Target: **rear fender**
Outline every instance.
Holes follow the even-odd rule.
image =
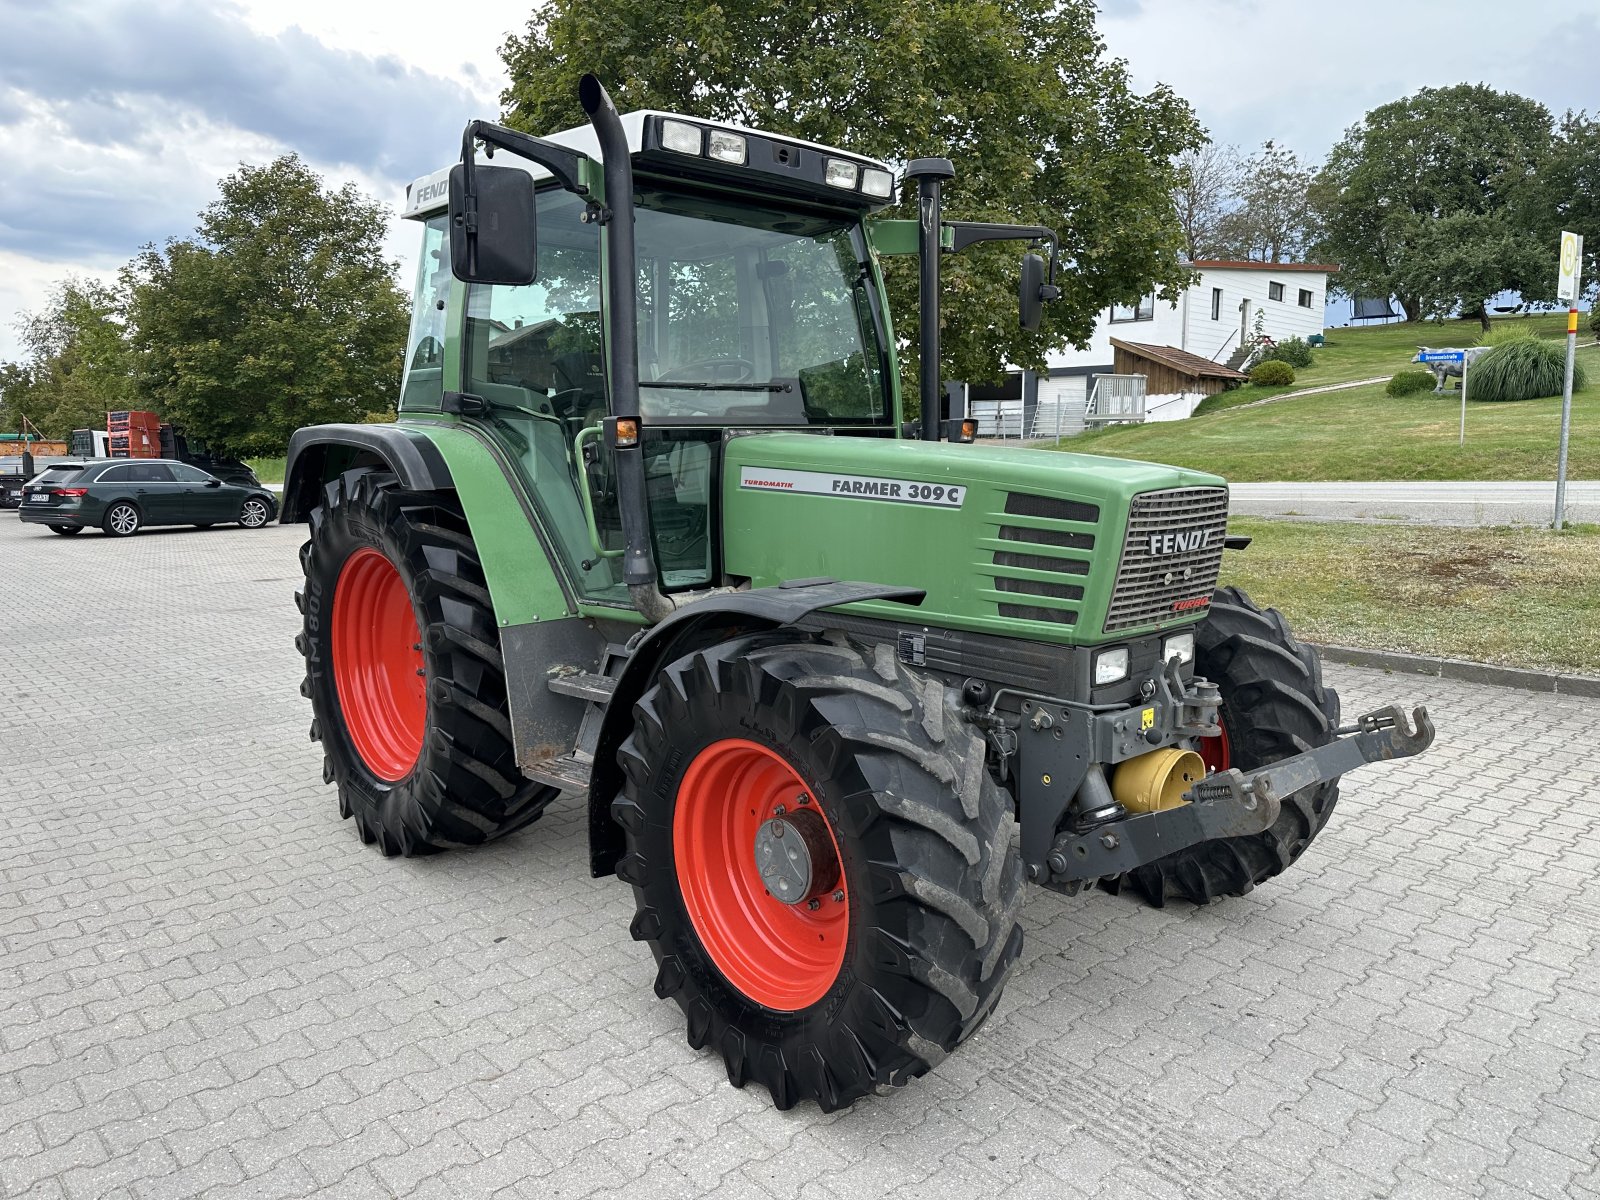
[[[792,625],[817,610],[865,600],[891,600],[917,606],[925,597],[924,591],[866,583],[821,580],[792,582],[774,587],[725,593],[693,603],[638,636],[610,699],[596,746],[588,796],[591,873],[597,877],[612,874],[624,851],[622,830],[611,817],[610,804],[622,786],[622,773],[616,755],[632,729],[634,705],[652,685],[662,667],[695,650],[735,637]]]
[[[576,604],[544,539],[535,514],[508,467],[494,451],[486,437],[461,425],[422,422],[384,425],[324,425],[298,430],[291,441],[286,466],[282,522],[304,521],[320,502],[324,483],[341,472],[365,466],[392,471],[407,491],[453,493],[467,519],[499,629],[511,711],[513,740],[519,764],[525,766],[569,749],[583,711],[581,704],[548,691],[548,671],[555,663],[596,670],[603,641],[576,617]]]

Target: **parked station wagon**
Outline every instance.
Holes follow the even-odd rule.
[[[75,535],[85,528],[98,527],[110,536],[127,537],[147,526],[192,525],[202,528],[221,523],[236,523],[246,528],[261,528],[276,516],[277,499],[268,489],[225,482],[192,465],[170,460],[110,459],[50,468],[23,489],[20,517],[22,522],[46,525],[58,535]]]

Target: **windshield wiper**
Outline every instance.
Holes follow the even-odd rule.
[[[653,388],[702,391],[752,391],[787,392],[793,389],[793,383],[788,381],[778,381],[762,383],[719,383],[694,381],[678,382],[654,381],[642,381],[637,385],[641,388]]]

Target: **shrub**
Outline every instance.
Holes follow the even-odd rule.
[[[1287,363],[1273,358],[1259,363],[1248,372],[1251,383],[1258,386],[1279,386],[1291,384],[1295,381],[1294,369]]]
[[[1262,356],[1262,361],[1278,361],[1286,363],[1295,368],[1306,368],[1311,366],[1313,361],[1312,347],[1302,338],[1295,337],[1279,342]]]
[[[1423,370],[1405,370],[1393,375],[1385,387],[1386,394],[1392,397],[1399,397],[1433,390],[1436,386],[1436,377],[1432,372]]]
[[[1493,337],[1490,349],[1469,366],[1468,392],[1471,399],[1489,402],[1515,401],[1560,395],[1563,387],[1565,360],[1564,342],[1543,339],[1530,334]],[[1584,388],[1586,380],[1581,364],[1574,363],[1573,390]]]

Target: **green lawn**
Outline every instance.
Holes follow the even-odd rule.
[[[1233,517],[1228,532],[1255,538],[1246,550],[1225,555],[1222,582],[1242,586],[1256,601],[1281,609],[1297,633],[1308,640],[1377,649],[1396,650],[1532,668],[1600,674],[1600,527],[1580,526],[1561,533],[1520,528],[1477,529],[1278,521]]]
[[[1419,479],[1462,480],[1553,479],[1561,402],[1558,397],[1508,404],[1474,404],[1469,395],[1466,448],[1458,447],[1459,393],[1389,398],[1379,384],[1283,400],[1254,408],[1217,408],[1218,403],[1251,401],[1306,387],[1387,375],[1406,368],[1417,345],[1471,345],[1480,336],[1477,322],[1449,322],[1332,330],[1312,367],[1299,371],[1293,388],[1267,389],[1245,386],[1190,420],[1108,428],[1062,441],[1060,449],[1169,463],[1215,471],[1234,481]],[[1576,478],[1600,478],[1600,384],[1574,395],[1570,474]],[[1529,326],[1545,336],[1564,336],[1565,313],[1505,319]],[[1578,351],[1592,379],[1600,378],[1600,346]]]
[[[278,457],[253,458],[245,460],[247,465],[252,469],[263,484],[279,483],[283,482],[286,463],[286,457]]]

